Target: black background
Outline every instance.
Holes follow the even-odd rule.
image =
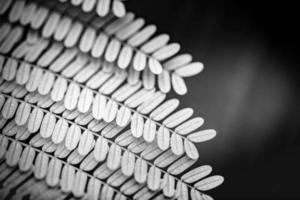
[[[206,122],[203,128],[215,128],[218,132],[217,137],[212,141],[197,145],[200,155],[199,164],[211,164],[214,168],[214,173],[224,175],[226,180],[221,187],[208,193],[217,199],[300,199],[300,179],[299,172],[300,168],[298,152],[300,148],[299,125],[299,95],[297,90],[298,78],[297,64],[299,43],[298,39],[299,35],[296,30],[299,25],[298,6],[292,5],[290,1],[271,2],[253,1],[225,1],[219,2],[196,0],[185,1],[165,0],[126,0],[127,9],[146,19],[147,24],[156,24],[160,33],[169,33],[172,41],[181,43],[182,53],[191,53],[195,60],[203,62],[206,69],[198,76],[186,80],[189,90],[187,95],[180,97],[181,105],[195,108],[195,114],[204,118]]]

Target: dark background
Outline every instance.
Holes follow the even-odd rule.
[[[169,33],[173,42],[181,43],[183,53],[191,53],[195,60],[203,62],[206,69],[198,76],[186,80],[189,90],[188,94],[180,98],[182,105],[191,107],[195,109],[195,114],[203,117],[206,121],[204,128],[214,128],[219,132],[215,140],[197,145],[200,155],[199,164],[211,164],[214,168],[214,173],[224,175],[226,180],[221,187],[208,193],[217,199],[300,199],[299,152],[300,148],[299,125],[299,94],[297,90],[298,78],[297,64],[299,43],[296,29],[299,25],[298,6],[292,5],[290,1],[270,2],[223,1],[218,3],[212,1],[194,0],[185,1],[165,0],[128,0],[127,9],[146,19],[147,24],[157,24],[159,33]]]

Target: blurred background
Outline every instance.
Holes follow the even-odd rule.
[[[300,177],[300,166],[298,153],[300,149],[300,125],[298,121],[300,117],[298,85],[297,56],[299,34],[295,30],[299,25],[297,11],[298,6],[292,4],[288,1],[278,3],[274,2],[270,3],[238,1],[226,1],[218,2],[198,0],[179,1],[173,0],[130,0],[126,2],[128,10],[135,12],[137,16],[144,17],[148,24],[157,24],[159,33],[169,33],[173,42],[179,42],[182,46],[182,53],[191,53],[196,61],[204,62],[205,69],[200,75],[187,79],[188,94],[180,98],[181,104],[195,109],[195,114],[204,118],[206,122],[204,128],[213,128],[217,130],[218,134],[214,140],[198,145],[200,155],[199,164],[208,164],[214,166],[214,173],[224,175],[225,179],[224,185],[208,193],[217,199],[300,199],[299,181]]]

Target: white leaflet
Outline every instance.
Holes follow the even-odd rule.
[[[97,14],[101,17],[102,17],[108,14],[109,10],[109,8],[110,0],[98,0],[98,3],[96,8]]]
[[[6,54],[4,53],[8,53],[12,48],[15,44],[17,42],[20,40],[23,34],[23,28],[19,27],[15,27],[10,33],[7,37],[6,39],[2,44],[1,42],[0,48],[0,52]]]
[[[106,163],[101,164],[94,172],[93,175],[102,180],[107,178],[116,170],[112,170],[108,168]]]
[[[40,84],[38,87],[38,91],[41,95],[45,95],[49,93],[51,89],[54,84],[55,78],[54,74],[50,72],[45,72],[45,74],[44,74]]]
[[[193,109],[191,108],[185,108],[180,110],[175,113],[174,113],[164,120],[163,123],[165,125],[169,128],[173,128],[177,126],[188,119],[193,115]]]
[[[139,51],[138,50],[135,54],[133,61],[133,68],[137,71],[142,71],[146,66],[146,61],[147,59],[146,54],[142,53],[144,52]]]
[[[2,109],[2,117],[5,119],[9,119],[13,117],[17,109],[18,105],[18,101],[16,99],[12,98],[8,98],[5,102]]]
[[[71,27],[72,21],[72,19],[71,18],[67,16],[63,16],[60,21],[56,28],[54,35],[54,39],[58,41],[61,41],[66,38],[67,35]]]
[[[184,182],[188,183],[192,183],[197,181],[208,175],[212,172],[212,167],[208,165],[205,165],[198,167],[184,174],[181,178]]]
[[[51,14],[49,15],[45,24],[43,27],[42,32],[43,37],[47,38],[52,36],[53,35],[55,31],[59,21],[60,21],[60,14],[56,12],[51,12]]]
[[[46,175],[47,173],[49,157],[45,154],[47,153],[40,152],[37,156],[35,161],[34,172],[35,178],[39,180],[39,179],[43,179]]]
[[[114,14],[118,17],[123,17],[125,15],[126,11],[125,6],[123,2],[118,0],[114,0],[112,3],[113,5],[112,9]]]
[[[143,71],[142,76],[143,85],[146,90],[150,90],[155,88],[155,76],[150,70],[150,68],[147,68]]]
[[[162,184],[163,194],[168,197],[170,197],[174,196],[175,192],[175,181],[174,177],[166,173],[163,178]]]
[[[204,122],[203,118],[199,117],[194,117],[196,118],[193,118],[187,121],[180,125],[181,126],[176,127],[175,132],[177,132],[177,133],[182,135],[186,135],[192,132],[202,126]]]
[[[128,151],[125,151],[122,157],[121,165],[121,169],[123,174],[129,177],[130,176],[134,173],[135,169],[134,167],[135,165],[135,158],[134,154]]]
[[[93,154],[94,154],[94,158],[99,162],[102,162],[106,158],[109,148],[107,140],[101,136],[99,136],[96,142]]]
[[[162,168],[166,167],[170,165],[172,163],[177,159],[179,158],[179,156],[174,154],[173,153],[171,150],[167,150],[169,151],[166,151],[157,158],[154,160],[154,164],[159,167]]]
[[[205,191],[210,190],[214,188],[219,186],[220,185],[224,182],[224,178],[222,176],[218,175],[213,175],[215,176],[211,176],[200,181],[195,184],[194,186],[198,189],[202,191]]]
[[[163,70],[161,74],[158,75],[158,86],[161,92],[166,93],[168,93],[170,91],[171,87],[170,73],[166,70]]]
[[[45,67],[50,65],[58,55],[62,52],[63,48],[63,45],[59,43],[53,43],[44,53],[38,60],[37,63],[38,66]]]
[[[156,133],[156,123],[150,119],[147,119],[144,125],[143,132],[143,137],[145,141],[149,143],[153,141],[154,141]]]
[[[118,187],[126,181],[127,178],[128,180],[128,177],[124,175],[120,169],[118,170],[107,179],[107,183],[111,186],[116,187]]]
[[[165,45],[166,45],[170,38],[169,35],[165,34],[161,34],[159,35],[158,35],[153,38],[147,42],[143,45],[142,44],[141,50],[147,53],[152,53],[154,52]]]
[[[170,144],[170,133],[168,129],[163,126],[160,126],[158,131],[157,134],[157,144],[160,149],[163,150],[163,151],[168,149]]]
[[[134,177],[137,182],[141,184],[146,182],[147,176],[147,164],[143,159],[139,158],[138,158],[135,163],[134,172]]]
[[[177,74],[182,77],[188,77],[193,76],[199,73],[203,70],[204,67],[202,63],[198,62],[192,62],[194,63],[190,63],[175,70],[176,74]]]
[[[88,12],[92,11],[95,6],[96,6],[97,0],[84,0],[82,4],[82,10],[86,12]]]
[[[112,95],[112,99],[114,99],[118,102],[122,102],[128,98],[138,90],[141,86],[141,82],[138,82],[138,83],[134,85],[126,84],[125,84],[115,91]]]
[[[52,136],[51,138],[53,143],[55,144],[59,144],[59,143],[63,142],[64,139],[68,131],[68,124],[66,120],[62,118],[60,118],[57,122],[53,131]]]
[[[92,56],[98,58],[96,57],[101,57],[103,55],[104,51],[106,48],[106,46],[108,42],[108,36],[106,34],[100,33],[97,37],[94,43],[93,47],[91,51]]]
[[[131,108],[134,108],[138,106],[149,99],[153,94],[155,91],[154,89],[150,90],[147,90],[143,88],[137,92],[127,99],[124,103],[126,105]]]
[[[121,134],[115,139],[115,143],[116,143],[121,146],[125,147],[129,145],[130,144],[135,141],[135,137],[132,136],[131,131],[132,130],[128,130],[126,131]]]
[[[37,132],[40,127],[41,124],[43,119],[44,114],[42,110],[40,108],[36,107],[35,107],[31,113],[29,119],[27,126],[28,126],[28,130],[30,133],[34,133]]]
[[[147,182],[147,186],[148,186],[150,190],[155,191],[159,189],[161,180],[161,170],[153,165],[153,166],[150,167],[148,174]]]
[[[81,161],[79,168],[85,171],[90,171],[94,169],[99,162],[95,159],[93,154],[91,153]]]
[[[88,112],[93,100],[93,94],[92,90],[91,90],[87,88],[83,88],[83,89],[80,94],[77,107],[79,112],[84,113]]]
[[[185,83],[184,79],[175,73],[173,73],[171,77],[172,85],[173,89],[177,94],[182,95],[186,94],[187,92],[187,87]]]
[[[173,56],[178,53],[180,49],[180,45],[177,43],[172,43],[170,44],[169,44],[159,49],[155,52],[153,54],[153,58],[159,61],[165,60]]]
[[[178,181],[176,187],[176,192],[175,196],[179,199],[177,200],[189,200],[189,192],[186,184],[181,181]]]
[[[18,126],[20,126],[24,125],[27,121],[30,114],[31,109],[29,105],[27,103],[23,102],[18,106],[17,112],[16,110],[15,121]]]
[[[109,123],[103,130],[101,133],[104,137],[108,138],[112,138],[116,136],[118,133],[124,129],[124,127],[119,127],[117,124],[113,123]]]
[[[106,111],[105,112],[106,108],[106,98],[100,94],[97,94],[94,99],[92,109],[92,113],[94,118],[98,120],[101,120],[103,117]]]
[[[81,34],[83,30],[83,24],[81,22],[77,21],[75,21],[72,25],[64,41],[64,45],[67,47],[73,47],[78,41]]]
[[[127,79],[128,84],[133,85],[140,84],[139,75],[140,75],[140,71],[136,71],[133,67],[132,64],[129,68],[129,73]]]
[[[91,178],[88,183],[87,190],[87,198],[93,200],[97,200],[101,190],[101,186],[102,186],[101,182],[95,178]],[[90,1],[86,1],[84,2],[88,2]]]
[[[13,4],[9,14],[9,21],[13,23],[14,22],[18,21],[21,17],[22,13],[23,8],[24,10],[25,2],[21,1],[20,2],[16,2]]]
[[[148,100],[141,104],[136,110],[143,114],[147,114],[157,107],[158,106],[165,100],[166,96],[166,95],[158,91],[151,95],[151,96]]]
[[[137,138],[141,137],[143,134],[144,125],[144,121],[142,116],[136,112],[136,113],[133,114],[131,122],[131,131],[133,136]]]
[[[115,39],[111,39],[107,46],[106,51],[104,55],[104,56],[106,60],[106,61],[110,62],[114,62],[116,60],[120,50],[121,46],[121,44],[119,40]]]
[[[187,136],[188,139],[193,142],[197,143],[207,141],[215,137],[216,135],[216,131],[213,129],[206,129],[208,130],[204,130],[193,133]]]
[[[31,66],[27,63],[22,62],[19,66],[18,69],[16,76],[16,82],[20,85],[24,85],[29,80],[30,74]]]
[[[155,33],[157,29],[155,25],[148,25],[145,27],[140,31],[136,34],[135,34],[128,40],[128,44],[130,44],[130,45],[135,47],[140,45],[145,42]]]
[[[69,49],[65,49],[64,52],[59,55],[50,66],[49,69],[53,70],[55,72],[61,72],[66,66],[69,63],[78,55],[78,51],[77,48],[67,48]]]
[[[119,67],[122,69],[124,69],[128,67],[132,58],[133,54],[133,50],[130,46],[126,45],[124,45],[121,50],[118,58],[118,62],[117,62]]]
[[[17,66],[18,64],[16,60],[14,59],[9,58],[6,62],[4,66],[2,71],[2,75],[3,79],[7,81],[11,81],[15,78],[17,71]]]
[[[110,200],[114,200],[113,199],[114,192],[112,188],[107,185],[104,185],[103,190],[102,188],[102,192],[100,198],[101,199]]]
[[[124,17],[117,19],[105,27],[104,30],[107,34],[111,35],[115,33],[119,30],[121,29],[131,22],[134,18],[134,14],[132,13],[127,13]]]
[[[0,43],[2,43],[2,40],[3,42],[6,37],[7,37],[11,30],[11,25],[8,23],[3,23],[0,27]],[[0,14],[1,14],[3,7],[1,7]],[[8,0],[7,2],[9,2]],[[3,62],[2,63],[3,65]]]
[[[68,192],[72,191],[75,179],[75,168],[69,165],[64,165],[62,172],[62,173],[60,181],[60,186],[63,192]]]
[[[122,126],[120,127],[124,127],[129,123],[131,116],[131,110],[128,108],[124,106],[120,106],[122,107],[118,110],[116,120],[117,125]]]
[[[199,157],[198,151],[196,147],[192,142],[187,139],[184,139],[184,148],[186,153],[188,157],[194,160],[198,159]]]
[[[0,137],[0,157],[1,159],[5,156],[9,141],[8,141],[7,137],[6,137],[1,134]]]
[[[43,119],[43,121],[41,125],[40,131],[40,135],[44,138],[47,138],[51,137],[52,134],[55,128],[56,123],[56,119],[54,115],[53,114],[49,112],[50,113],[47,113]]]
[[[83,52],[89,52],[91,50],[95,40],[96,36],[96,30],[92,28],[88,27],[89,28],[86,28],[81,38],[79,45],[80,50]]]
[[[86,173],[81,171],[77,171],[77,173],[76,173],[73,187],[72,192],[75,197],[80,197],[84,195],[87,179],[87,175]]]
[[[137,192],[136,193],[133,197],[133,199],[140,199],[138,200],[145,199],[149,199],[156,193],[154,193],[151,191],[146,187],[143,188]]]
[[[179,156],[183,154],[184,153],[183,142],[181,136],[175,133],[173,133],[171,137],[171,147],[172,151],[174,154]]]
[[[174,70],[181,67],[182,66],[189,64],[192,60],[192,56],[189,54],[181,54],[179,55],[178,55],[170,59],[163,64],[164,69],[167,70]]]
[[[66,95],[64,100],[64,104],[66,108],[66,109],[71,110],[75,109],[80,93],[80,87],[76,84],[72,82],[71,82],[67,90]]]
[[[177,175],[181,173],[193,165],[196,161],[197,160],[193,160],[185,156],[179,159],[170,166],[167,171],[171,174],[173,175]]]
[[[145,21],[145,20],[141,18],[137,18],[139,19],[136,19],[128,25],[122,29],[121,29],[116,33],[116,37],[121,40],[125,40],[129,38],[130,36],[135,35],[136,35],[140,28],[144,25]]]
[[[161,74],[162,72],[162,66],[159,61],[153,58],[149,58],[148,60],[148,64],[150,69],[153,74]]]
[[[25,172],[29,171],[32,167],[33,165],[33,161],[35,157],[35,152],[33,148],[29,146],[26,146],[26,147],[23,151],[18,164],[19,164],[20,171]]]
[[[155,120],[155,121],[159,121],[163,119],[175,110],[179,105],[179,100],[177,99],[171,99],[166,101],[158,107],[153,111],[151,112],[150,117],[151,118]]]
[[[79,142],[78,149],[78,153],[82,156],[84,156],[88,154],[93,148],[95,144],[95,142],[93,134],[89,131],[86,130],[81,136]]]
[[[7,151],[6,152],[6,157],[5,155],[6,160],[6,164],[10,167],[13,167],[17,165],[20,159],[22,151],[22,147],[20,143],[16,141],[13,141],[10,145]]]
[[[114,144],[113,143],[110,147],[107,159],[107,165],[109,169],[114,170],[118,169],[120,165],[121,161],[121,149],[118,145]]]
[[[59,160],[55,158],[54,158],[49,162],[48,171],[46,177],[46,182],[50,187],[54,187],[54,186],[58,185],[60,178],[61,170],[62,166],[62,162]]]

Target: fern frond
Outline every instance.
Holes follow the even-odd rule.
[[[103,138],[97,134],[90,131],[82,127],[79,128],[84,132],[80,137],[80,139],[77,149],[75,146],[75,152],[80,158],[79,162],[83,161],[80,166],[87,166],[84,164],[86,159],[88,160],[87,163],[91,163],[95,159],[95,155],[98,153],[99,147],[94,149],[94,159],[91,153],[92,157],[88,156],[83,160],[85,156],[87,156],[93,149],[95,145],[95,141],[94,137],[101,138],[98,143],[102,144],[99,148],[103,147]],[[123,168],[120,161],[122,156],[121,150],[127,151],[126,149],[113,141],[109,140],[106,141],[111,144],[109,148],[107,144],[104,149],[110,148],[104,151],[108,152],[107,159],[107,165],[110,170],[117,170],[120,166]],[[141,184],[146,182],[148,166],[153,166],[150,162],[141,157],[132,154],[136,159],[134,166],[134,177],[137,182]],[[168,167],[168,172],[158,168],[156,169],[161,171],[159,173],[170,176],[175,180],[179,181],[180,180],[170,174],[180,174],[193,164],[195,162],[185,157],[183,157]],[[40,127],[44,121],[41,117],[37,117],[37,113],[42,113],[47,111],[37,107],[32,109],[27,125],[29,132],[34,133],[33,131],[37,132],[39,128],[32,129],[30,126],[36,127]],[[2,109],[2,114],[4,118],[9,117],[5,114],[15,112],[21,110],[15,108],[16,103],[10,103],[15,101],[19,102],[23,101],[9,97],[5,102]],[[61,132],[68,132],[63,130],[62,126],[60,122],[62,118],[60,118],[57,122],[54,129],[59,128]],[[53,142],[54,146],[59,144],[55,142],[56,138],[52,136],[51,140],[45,138],[39,137],[47,143],[51,141]],[[94,168],[98,164],[95,161],[91,168],[83,168],[83,170],[90,170]],[[164,187],[162,187],[165,195],[170,195],[174,193],[169,194],[170,191],[165,191]],[[70,159],[69,158],[73,156],[69,155],[68,162],[75,164],[78,164]],[[172,187],[168,184],[173,184],[173,182],[169,183],[166,183],[168,187]],[[3,133],[6,134],[8,131],[4,129]],[[147,183],[152,186],[151,180]],[[39,116],[47,116],[44,114],[39,114]],[[37,142],[32,142],[31,142],[33,146]],[[50,151],[48,146],[48,150],[44,149],[44,151]],[[12,113],[8,116],[12,118]],[[69,142],[65,139],[65,143]],[[129,162],[121,162],[126,164]],[[187,186],[192,187],[188,183]],[[4,97],[8,97],[5,94]],[[8,109],[11,112],[7,112]],[[42,132],[39,134],[43,135]],[[56,150],[54,148],[52,151]],[[29,105],[33,107],[35,106]],[[41,127],[41,131],[43,130]],[[197,185],[201,188],[201,186]],[[59,142],[62,143],[63,141]],[[128,160],[127,158],[124,159]]]
[[[108,123],[116,120],[117,125],[124,127],[131,122],[131,127],[132,135],[137,138],[143,137],[146,142],[153,142],[157,137],[157,143],[161,150],[165,150],[170,146],[175,154],[180,155],[186,152],[189,157],[195,159],[195,154],[190,150],[195,149],[194,144],[190,141],[203,141],[211,139],[217,134],[213,131],[207,132],[204,136],[202,132],[192,133],[204,123],[202,118],[190,118],[194,111],[190,108],[185,108],[173,113],[179,104],[179,100],[175,99],[168,100],[163,103],[164,97],[159,98],[155,95],[148,100],[144,97],[149,97],[150,93],[140,90],[133,94],[130,92],[131,96],[127,95],[128,90],[124,92],[123,88],[128,88],[127,85],[116,90],[110,97],[104,94],[100,94],[95,90],[77,82],[61,76],[51,71],[25,62],[21,62],[11,58],[3,58],[3,78],[8,81],[23,79],[18,84],[25,84],[26,89],[29,91],[37,90],[40,94],[45,95],[51,92],[51,99],[56,102],[64,100],[64,105],[67,110],[72,110],[76,108],[83,113],[88,113],[91,107],[92,113],[92,117],[97,120],[103,119]],[[103,85],[109,87],[110,81],[115,79],[110,79]],[[118,102],[116,96],[123,96],[122,101]],[[192,140],[185,136],[191,133]],[[143,114],[151,112],[149,117]],[[26,82],[23,77],[28,77]],[[35,77],[43,77],[38,80]],[[138,106],[137,110],[132,109]],[[23,74],[26,70],[27,74]],[[39,72],[39,76],[35,75]],[[114,85],[116,81],[112,81]]]
[[[170,88],[168,85],[172,85],[175,92],[182,95],[186,93],[187,89],[183,77],[188,77],[197,74],[202,71],[203,67],[200,62],[191,63],[190,56],[183,54],[170,59],[181,49],[177,43],[166,45],[169,39],[168,35],[163,34],[156,37],[147,42],[156,30],[150,26],[143,29],[139,32],[139,30],[144,24],[144,19],[139,19],[133,20],[134,17],[132,13],[129,13],[124,17],[111,22],[110,18],[107,19],[95,18],[95,23],[99,23],[97,27],[93,27],[93,22],[85,27],[87,19],[93,18],[93,16],[87,17],[86,14],[79,14],[78,21],[71,21],[68,16],[69,9],[65,9],[66,5],[51,5],[59,8],[63,7],[64,12],[62,13],[47,10],[49,8],[42,6],[36,6],[40,9],[46,9],[47,15],[38,25],[30,25],[34,30],[41,29],[41,33],[44,38],[52,37],[57,41],[64,41],[64,46],[69,48],[78,45],[78,50],[85,54],[89,52],[93,56],[98,58],[102,56],[108,63],[115,62],[122,69],[128,68],[131,62],[134,70],[140,71],[145,69],[144,76],[148,77],[152,77],[152,82],[148,83],[146,78],[143,85],[148,89],[153,86],[157,77],[157,85],[162,92],[169,92]],[[20,0],[15,2],[10,11],[9,16],[14,16],[17,11],[13,8],[21,4],[24,9],[24,14],[29,11],[25,8],[30,6]],[[7,19],[11,22],[21,21],[22,26],[35,22],[29,20],[27,24],[22,23],[22,16]],[[164,64],[160,63],[164,60]]]
[[[69,163],[37,148],[23,142],[6,136],[0,135],[1,147],[5,141],[7,150],[5,157],[6,165],[11,168],[19,167],[19,169],[22,173],[26,172],[34,176],[35,179],[40,180],[44,180],[50,188],[56,188],[60,187],[62,191],[67,193],[71,192],[76,197],[82,197],[86,195],[90,197],[89,199],[97,199],[99,194],[92,194],[98,191],[99,192],[104,192],[103,196],[110,195],[105,193],[104,187],[106,187],[112,194],[116,193],[123,196],[123,194],[114,187],[89,173],[88,173],[77,167],[69,164]],[[98,186],[98,189],[96,190],[91,186]],[[24,169],[24,162],[28,167]],[[102,191],[100,191],[100,187],[102,187]],[[86,185],[88,185],[86,192]]]

